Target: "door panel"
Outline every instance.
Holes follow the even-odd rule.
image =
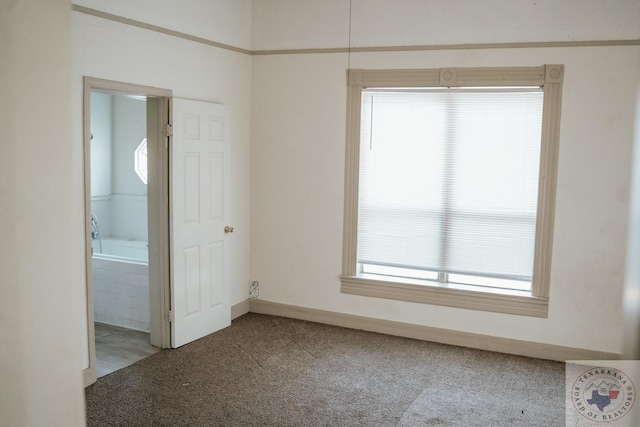
[[[199,153],[182,152],[184,177],[183,185],[182,189],[184,193],[184,221],[187,223],[199,223],[200,207],[200,164]]]
[[[225,170],[224,165],[224,159],[222,155],[218,154],[212,154],[209,159],[210,183],[209,187],[211,193],[209,197],[210,204],[209,205],[209,220],[218,220],[223,219],[224,199],[223,195],[224,187],[224,174]]]
[[[172,310],[174,314],[172,325],[172,347],[178,347],[230,325],[230,309],[226,267],[228,263],[228,236],[224,231],[225,225],[229,225],[227,197],[229,193],[229,159],[228,108],[222,105],[173,98],[173,138],[171,150],[172,156],[172,222]]]

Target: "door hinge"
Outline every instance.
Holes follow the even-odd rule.
[[[167,313],[167,318],[169,322],[174,322],[175,318],[174,313],[172,310],[169,310]]]
[[[173,131],[172,124],[168,123],[167,125],[166,123],[166,136],[173,136]]]

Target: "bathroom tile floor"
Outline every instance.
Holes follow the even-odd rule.
[[[96,369],[97,377],[101,377],[130,365],[151,355],[161,350],[149,344],[149,333],[96,322],[95,323],[96,363]]]

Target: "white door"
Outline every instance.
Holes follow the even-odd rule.
[[[230,325],[230,308],[228,279],[228,249],[229,229],[225,230],[229,217],[228,200],[229,190],[229,120],[228,107],[216,104],[173,98],[173,134],[171,152],[171,256],[172,320],[171,327],[173,348],[179,347]]]

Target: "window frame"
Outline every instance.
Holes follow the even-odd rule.
[[[451,68],[385,70],[351,69],[347,71],[347,97],[344,216],[341,293],[468,309],[547,318],[548,314],[550,279],[560,126],[562,87],[565,67],[559,63],[533,67]],[[469,290],[441,283],[421,284],[409,279],[388,279],[358,273],[357,253],[358,207],[360,152],[360,128],[362,89],[369,88],[469,87],[489,87],[540,86],[544,91],[535,244],[532,286],[530,296],[507,291]]]

